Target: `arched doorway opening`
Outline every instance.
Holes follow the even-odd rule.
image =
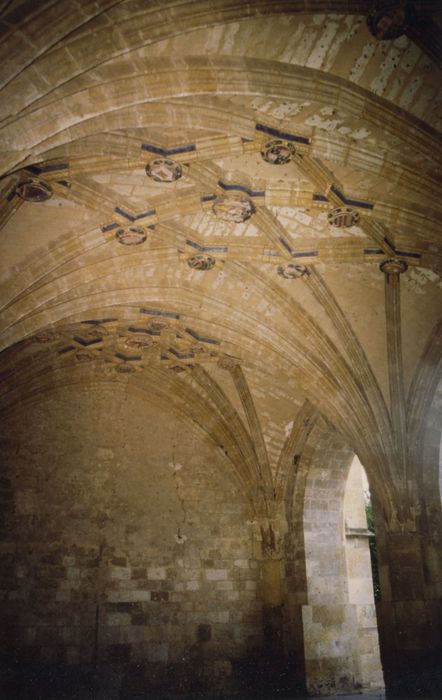
[[[345,486],[343,508],[345,537],[344,542],[347,576],[349,604],[354,605],[356,609],[358,660],[360,682],[364,688],[383,687],[384,682],[380,661],[377,619],[375,603],[380,599],[380,590],[373,516],[369,485],[365,471],[356,454],[351,462]]]
[[[306,604],[302,605],[302,620],[307,691],[313,695],[324,695],[355,692],[365,689],[382,689],[384,685],[380,656],[369,548],[369,532],[367,526],[362,469],[359,462],[340,436],[335,431],[327,431],[318,436],[308,464],[303,497],[303,525],[305,560]]]

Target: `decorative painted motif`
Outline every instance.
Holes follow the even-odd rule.
[[[350,207],[338,207],[329,212],[328,217],[328,223],[333,226],[340,228],[348,228],[352,226],[357,224],[359,220],[359,213]]]
[[[379,40],[391,40],[399,37],[406,33],[407,29],[413,21],[414,12],[410,2],[401,2],[397,0],[379,0],[375,4],[367,18],[367,25],[372,35]]]
[[[81,362],[85,362],[90,361],[94,359],[94,355],[92,353],[85,351],[80,351],[75,354],[77,361]]]
[[[190,268],[202,271],[211,270],[215,265],[215,259],[209,255],[205,255],[201,254],[202,255],[197,255],[193,256],[187,260],[187,263]]]
[[[52,342],[59,339],[60,335],[57,333],[47,330],[49,331],[42,331],[36,334],[34,337],[35,342],[42,344],[44,344]]]
[[[178,180],[182,175],[182,169],[181,165],[173,160],[166,158],[157,158],[150,162],[145,169],[147,175],[157,182],[169,183]]]
[[[135,372],[135,368],[132,366],[128,364],[124,363],[125,364],[120,364],[115,367],[115,370],[120,373],[127,374],[129,374]]]
[[[213,212],[218,218],[229,222],[242,223],[249,219],[256,211],[255,205],[253,203],[248,197],[236,194],[231,194],[227,195],[222,195],[216,198],[213,205]]]
[[[288,163],[291,159],[295,152],[295,148],[292,143],[280,139],[276,139],[267,142],[263,147],[261,151],[261,155],[265,161],[274,165],[282,165]]]
[[[391,258],[384,261],[380,264],[380,270],[385,274],[389,275],[400,274],[406,271],[408,268],[406,261],[395,258]]]
[[[119,228],[115,235],[119,243],[123,245],[129,246],[133,246],[141,244],[145,242],[147,237],[146,232],[142,228],[138,227],[130,227],[126,229]]]
[[[278,266],[277,273],[282,277],[286,279],[294,279],[302,277],[307,274],[308,274],[308,270],[306,266],[292,263],[288,263],[287,265],[283,266]]]
[[[152,321],[149,325],[149,329],[154,332],[158,333],[168,328],[169,324],[167,320],[161,319],[157,319],[159,320]]]
[[[232,370],[236,367],[238,363],[235,359],[228,356],[223,356],[225,357],[220,357],[217,364],[221,368],[225,370]]]
[[[134,348],[144,350],[142,349],[147,349],[155,345],[155,342],[151,336],[143,334],[139,334],[128,338],[125,343],[125,346],[129,348]]]
[[[199,355],[207,353],[207,348],[203,345],[200,343],[195,343],[190,346],[191,352],[196,355]]]
[[[29,178],[17,184],[16,190],[17,194],[23,199],[30,202],[42,202],[47,200],[52,197],[53,191],[49,184],[43,180],[36,178]]]
[[[185,366],[178,364],[172,364],[174,365],[169,365],[169,369],[177,373],[181,373],[185,371]]]

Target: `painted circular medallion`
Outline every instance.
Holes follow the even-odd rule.
[[[213,207],[213,211],[218,218],[225,221],[239,223],[245,222],[247,220],[256,212],[255,206],[251,200],[245,196],[230,194],[228,195],[220,195],[214,202]]]
[[[359,213],[350,207],[338,207],[329,212],[328,217],[328,223],[333,226],[340,228],[348,228],[352,226],[357,224],[359,220]]]
[[[169,183],[178,180],[182,175],[182,168],[180,164],[170,159],[164,158],[158,158],[150,162],[145,169],[148,176],[157,182],[162,182]]]
[[[271,140],[264,145],[261,151],[262,158],[267,162],[276,165],[282,165],[288,163],[291,159],[295,152],[295,148],[293,144],[287,141],[281,140]]]
[[[395,258],[391,258],[384,261],[380,264],[380,270],[385,274],[391,275],[396,274],[400,274],[404,272],[408,269],[407,263],[403,260]]]
[[[199,254],[201,255],[196,255],[188,259],[187,262],[188,266],[192,269],[203,271],[212,269],[215,265],[215,259],[209,255],[205,255]]]
[[[145,232],[142,228],[136,227],[130,227],[126,229],[118,229],[115,235],[119,243],[123,245],[130,246],[138,245],[144,243],[146,240],[147,236]]]
[[[413,21],[413,9],[410,2],[399,2],[396,0],[379,0],[374,6],[367,18],[367,25],[372,35],[379,40],[391,40],[399,37],[406,33],[407,29]]]
[[[291,263],[286,264],[288,265],[282,266],[278,266],[277,273],[282,277],[286,279],[296,279],[302,277],[307,274],[307,266]]]
[[[23,199],[30,202],[40,202],[45,201],[52,197],[53,191],[49,184],[44,181],[37,178],[29,178],[17,184],[16,190],[17,194]]]

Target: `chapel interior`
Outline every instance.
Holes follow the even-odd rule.
[[[442,697],[442,470],[440,464],[442,417],[442,355],[441,124],[442,4],[432,0],[0,0],[0,697],[4,700],[211,700],[217,698],[288,698],[386,692],[386,697]]]

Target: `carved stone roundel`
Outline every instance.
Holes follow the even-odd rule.
[[[338,207],[331,211],[328,215],[328,223],[333,226],[340,228],[348,228],[358,223],[359,219],[359,213],[350,207]]]
[[[380,269],[384,274],[391,275],[396,274],[400,274],[406,271],[408,267],[407,263],[403,260],[393,258],[383,261],[380,265]]]
[[[53,192],[49,184],[42,180],[35,178],[29,178],[19,183],[16,188],[17,194],[23,199],[30,202],[40,202],[48,200],[52,196]]]
[[[182,175],[182,168],[180,164],[170,159],[164,158],[159,158],[150,162],[146,167],[146,174],[157,182],[169,183],[178,180]]]
[[[155,342],[151,336],[143,334],[138,334],[130,337],[126,340],[125,344],[128,348],[147,349],[153,346]]]
[[[126,364],[120,364],[115,367],[116,371],[122,374],[130,374],[134,372],[135,372],[135,368],[133,366]]]
[[[223,195],[217,198],[213,205],[213,211],[218,218],[225,221],[239,223],[245,222],[247,220],[255,213],[256,209],[254,204],[248,197],[241,195],[235,195]]]
[[[228,356],[224,356],[219,358],[218,362],[218,366],[223,369],[227,370],[231,370],[235,368],[238,364],[238,362],[234,359]]]
[[[290,263],[284,266],[279,266],[277,271],[279,275],[286,279],[296,279],[301,277],[307,274],[307,267],[303,265],[299,265],[292,263]]]
[[[149,329],[155,332],[160,332],[168,328],[169,326],[169,322],[164,319],[160,318],[149,323]]]
[[[190,268],[203,271],[204,270],[208,270],[212,269],[215,265],[215,259],[208,255],[204,255],[196,255],[188,259],[187,263]]]
[[[289,142],[282,140],[271,140],[264,145],[261,151],[262,156],[265,161],[274,165],[282,165],[289,162],[295,152],[295,147]]]
[[[147,236],[145,232],[142,228],[136,227],[130,227],[126,229],[118,229],[115,235],[117,239],[122,245],[131,246],[142,244],[146,241]]]

